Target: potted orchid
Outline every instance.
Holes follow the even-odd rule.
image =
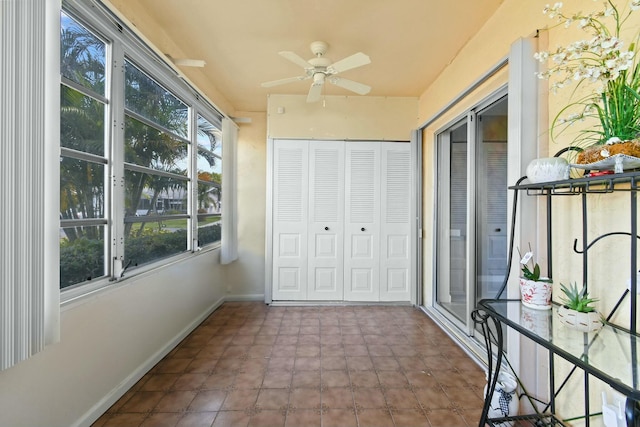
[[[539,78],[550,80],[550,89],[553,94],[570,84],[575,86],[569,103],[561,109],[552,122],[550,136],[554,139],[577,122],[586,121],[588,127],[582,129],[572,144],[584,150],[578,155],[577,163],[589,164],[604,160],[617,154],[625,154],[640,158],[640,62],[637,54],[640,33],[636,33],[631,42],[627,44],[622,40],[625,24],[630,25],[629,19],[633,12],[640,9],[640,0],[626,0],[626,5],[618,5],[612,0],[604,0],[604,10],[588,13],[564,13],[561,2],[546,6],[543,11],[548,17],[567,28],[575,26],[587,33],[587,39],[576,41],[553,51],[542,51],[535,54],[536,59],[549,65],[547,69],[538,73]],[[616,172],[620,172],[618,162],[616,158]]]
[[[521,259],[520,261],[522,274],[519,280],[519,284],[521,295],[521,301],[524,306],[535,309],[547,310],[551,308],[552,284],[552,279],[545,277],[541,277],[541,270],[539,264],[534,259],[533,253],[529,247],[529,251],[522,255],[518,249]]]

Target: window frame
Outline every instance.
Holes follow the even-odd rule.
[[[158,54],[107,9],[98,3],[75,0],[63,0],[61,11],[91,32],[105,43],[105,91],[104,98],[65,77],[60,76],[60,87],[67,86],[104,104],[105,108],[105,199],[104,227],[105,247],[104,259],[106,275],[92,280],[82,282],[60,289],[61,302],[65,303],[130,277],[137,276],[211,250],[220,249],[223,238],[201,247],[198,241],[198,182],[197,159],[199,150],[197,117],[202,117],[222,133],[222,121],[226,116],[192,86],[179,76],[166,60]],[[125,215],[125,169],[130,170],[131,164],[125,162],[124,154],[125,146],[124,124],[127,117],[139,120],[139,115],[125,107],[125,82],[124,73],[125,61],[136,67],[187,106],[187,138],[183,137],[154,123],[152,128],[169,132],[172,137],[187,141],[187,175],[184,180],[186,184],[187,213],[177,216],[187,219],[186,251],[150,261],[131,270],[124,265]],[[97,156],[61,147],[61,156],[73,158],[91,157],[92,162]],[[222,170],[226,167],[224,152],[220,157]],[[60,225],[68,225],[78,220],[61,220]],[[226,194],[225,198],[229,200],[236,195]],[[143,123],[149,125],[152,121],[145,119]],[[221,140],[222,152],[225,142]]]

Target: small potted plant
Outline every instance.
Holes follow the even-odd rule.
[[[533,252],[530,250],[520,259],[522,275],[520,278],[521,301],[524,306],[535,309],[547,310],[551,308],[552,280],[546,277],[541,277],[541,273],[540,266],[533,260]]]
[[[594,298],[590,298],[585,284],[579,292],[576,283],[572,284],[568,287],[560,283],[561,289],[566,296],[560,299],[563,305],[558,308],[558,317],[561,323],[571,328],[584,332],[592,332],[602,328],[602,323],[601,316],[591,304],[599,300]]]

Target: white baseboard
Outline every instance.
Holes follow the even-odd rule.
[[[149,358],[135,370],[118,386],[106,395],[99,401],[76,422],[71,427],[89,427],[115,403],[146,374],[195,329],[212,313],[226,301],[229,297],[223,297],[213,304],[172,339],[164,346]]]
[[[264,294],[244,294],[242,295],[226,295],[225,297],[225,301],[231,302],[232,301],[238,302],[251,301],[260,301],[264,302]]]

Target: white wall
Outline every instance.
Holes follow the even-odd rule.
[[[30,359],[0,373],[0,427],[64,427],[76,425],[89,425],[98,417],[183,337],[221,303],[224,296],[225,269],[218,265],[219,249],[204,252],[186,261],[170,265],[150,273],[130,278],[62,308],[61,319],[61,340]]]

